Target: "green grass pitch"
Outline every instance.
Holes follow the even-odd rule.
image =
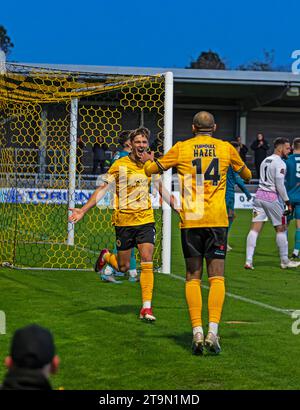
[[[0,259],[18,267],[48,268],[59,269],[93,269],[95,261],[95,255],[98,255],[100,249],[107,248],[112,249],[115,243],[115,230],[111,223],[112,211],[107,208],[103,209],[95,208],[91,210],[80,223],[76,224],[74,246],[67,246],[68,228],[68,207],[64,205],[46,205],[42,204],[36,205],[20,204],[17,211],[16,205],[0,204],[0,244],[2,240],[4,249],[0,248]],[[156,245],[154,253],[154,264],[156,268],[161,266],[162,211],[157,208],[154,212],[156,223]]]
[[[54,334],[61,365],[59,373],[51,379],[54,389],[62,386],[66,389],[229,389],[299,389],[300,371],[300,336],[292,333],[293,318],[281,311],[274,311],[270,307],[295,310],[300,309],[300,270],[290,271],[280,269],[274,232],[270,225],[266,225],[258,243],[254,271],[243,270],[246,237],[250,224],[251,214],[247,211],[239,211],[231,232],[229,242],[233,249],[228,255],[226,263],[226,290],[232,294],[268,305],[264,306],[237,299],[231,296],[226,297],[220,329],[222,352],[219,356],[191,356],[191,332],[184,294],[184,281],[167,275],[155,274],[154,310],[158,321],[153,325],[143,323],[137,319],[140,305],[140,285],[125,281],[120,285],[102,283],[94,272],[26,271],[0,269],[0,309],[6,313],[7,335],[0,335],[1,362],[7,354],[11,337],[16,328],[34,322],[50,328]],[[172,274],[184,277],[184,261],[182,256],[177,218],[173,217],[172,237]],[[203,322],[207,325],[207,289],[203,287]],[[0,366],[0,380],[4,377],[5,367]],[[290,249],[293,244],[293,226],[290,235]],[[206,274],[202,284],[207,285]]]

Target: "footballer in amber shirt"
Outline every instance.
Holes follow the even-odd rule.
[[[172,167],[176,167],[179,178],[181,195],[180,228],[213,227],[228,227],[228,219],[225,201],[226,183],[227,168],[231,165],[234,170],[240,174],[243,179],[251,179],[251,172],[246,166],[233,146],[229,143],[215,138],[209,135],[205,135],[201,134],[182,142],[177,143],[161,158],[153,162],[147,161],[144,166],[145,172],[147,176],[156,173],[165,171]]]
[[[145,173],[143,164],[134,160],[128,156],[126,156],[115,161],[103,178],[104,182],[115,184],[115,192],[114,211],[112,220],[115,226],[133,226],[142,225],[155,222],[149,191],[151,180]]]

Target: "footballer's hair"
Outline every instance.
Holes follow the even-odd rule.
[[[293,147],[295,150],[299,150],[300,148],[300,138],[298,137],[294,139],[293,142]]]
[[[193,117],[193,121],[192,123],[197,133],[198,132],[213,132],[215,124],[215,120],[213,115],[210,113],[206,111],[200,111]]]
[[[279,137],[275,139],[273,143],[274,145],[275,150],[279,145],[284,145],[286,143],[290,143],[289,139],[285,137]]]
[[[136,136],[141,135],[147,138],[148,142],[150,139],[150,130],[145,127],[140,127],[130,132],[130,141],[132,142]]]
[[[118,141],[121,146],[124,147],[127,140],[128,141],[130,139],[130,135],[132,131],[133,130],[124,130],[120,132],[118,136]]]

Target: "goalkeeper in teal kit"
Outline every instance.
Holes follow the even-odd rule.
[[[291,258],[293,260],[299,260],[300,240],[300,138],[296,138],[293,142],[293,154],[289,156],[286,162],[286,169],[285,184],[290,203],[294,209],[293,216],[296,221],[295,243],[293,252]]]
[[[119,144],[121,145],[122,149],[115,154],[112,160],[111,165],[117,160],[124,157],[130,155],[131,149],[130,134],[131,130],[123,130],[119,135]],[[106,265],[105,269],[101,272],[100,276],[103,281],[114,283],[122,283],[114,278],[117,277],[124,276],[123,272],[116,272],[110,265]],[[129,275],[129,281],[134,282],[138,281],[136,266],[136,261],[135,257],[134,248],[132,248],[131,253]],[[113,252],[117,253],[116,243]]]
[[[227,173],[226,188],[226,194],[225,198],[228,217],[229,224],[228,227],[228,233],[231,227],[235,216],[234,212],[235,194],[235,185],[239,185],[238,186],[246,196],[248,201],[252,199],[252,197],[250,193],[246,187],[243,179],[229,166]],[[234,141],[230,143],[237,149],[239,153],[239,144]],[[227,244],[227,251],[230,251],[232,248]]]

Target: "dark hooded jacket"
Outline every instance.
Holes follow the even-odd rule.
[[[259,142],[260,141],[256,140],[251,144],[251,148],[254,152],[255,163],[259,164],[260,165],[263,160],[267,157],[267,152],[270,147],[269,146],[268,142],[265,140],[263,140],[263,144],[260,146],[259,147]]]
[[[9,370],[6,375],[0,390],[53,390],[48,380],[42,372],[38,369],[15,368]]]

